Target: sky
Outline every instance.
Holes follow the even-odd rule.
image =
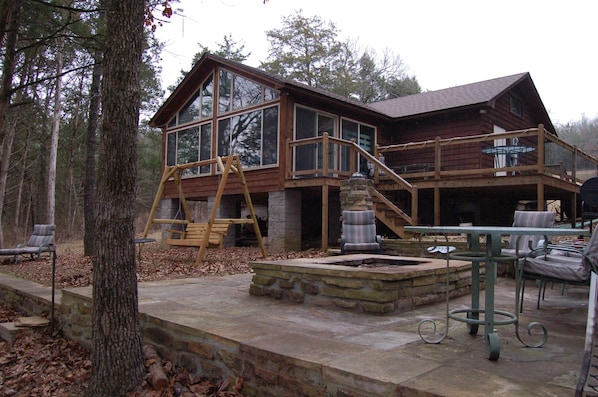
[[[554,124],[598,117],[598,76],[598,52],[595,44],[598,33],[595,20],[598,13],[598,0],[547,1],[543,0],[503,0],[499,1],[461,0],[270,0],[264,4],[263,0],[182,0],[174,5],[175,15],[158,30],[158,38],[165,43],[162,59],[162,79],[164,88],[176,82],[181,70],[190,70],[192,58],[200,49],[200,44],[216,51],[228,34],[251,55],[246,64],[256,67],[267,58],[268,42],[265,31],[282,28],[282,18],[301,10],[304,17],[319,16],[322,20],[334,23],[339,32],[338,41],[355,40],[361,49],[370,48],[381,56],[384,50],[389,50],[403,60],[409,74],[416,77],[423,91],[432,91],[528,71]]]

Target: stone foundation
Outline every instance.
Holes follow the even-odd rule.
[[[293,303],[332,307],[366,313],[381,314],[406,311],[422,305],[443,301],[446,297],[447,286],[446,282],[447,274],[446,259],[356,254],[319,258],[253,262],[249,264],[255,273],[250,288],[250,295],[268,297],[285,300]],[[448,274],[449,280],[448,289],[450,298],[471,293],[471,263],[451,260]]]

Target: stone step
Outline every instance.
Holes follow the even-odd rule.
[[[27,327],[18,327],[15,322],[6,322],[4,323],[0,323],[0,337],[10,343],[14,341],[16,337],[32,332],[31,328]]]
[[[13,322],[8,322],[0,323],[0,337],[5,340],[9,342],[13,342],[17,336],[18,336],[32,332],[32,328],[39,327],[44,327],[49,324],[49,320],[42,317],[36,316],[32,316],[30,317],[20,317]]]

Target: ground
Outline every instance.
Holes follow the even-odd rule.
[[[78,396],[83,394],[90,374],[90,353],[75,343],[62,337],[59,332],[52,334],[46,329],[39,329],[18,337],[11,343],[0,340],[0,396]],[[155,242],[144,246],[137,270],[139,282],[192,277],[216,276],[249,272],[248,262],[262,257],[258,247],[239,247],[208,251],[203,261],[199,265],[194,264],[198,249],[188,248],[166,248]],[[160,391],[155,391],[147,381],[141,390],[130,394],[130,396],[240,396],[241,380],[209,380],[191,376],[169,362],[163,362],[163,367],[170,380],[169,386]],[[58,289],[86,286],[92,283],[92,260],[82,255],[81,244],[77,242],[73,244],[58,244],[55,283]],[[52,271],[51,260],[46,257],[39,260],[22,259],[15,265],[12,259],[7,257],[0,264],[0,271],[48,286],[52,286]],[[288,252],[267,258],[274,259],[323,256],[324,252],[312,250],[297,252]],[[24,314],[0,304],[0,322],[13,321]]]

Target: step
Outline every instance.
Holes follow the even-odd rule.
[[[43,327],[49,325],[49,320],[42,317],[34,316],[29,317],[20,317],[13,322],[8,322],[0,323],[0,337],[5,340],[9,342],[13,342],[17,336],[20,336],[32,332],[32,328],[37,327]]]
[[[18,327],[15,322],[7,322],[3,323],[0,323],[0,337],[11,344],[17,336],[21,336],[32,332],[31,328],[25,327]]]

